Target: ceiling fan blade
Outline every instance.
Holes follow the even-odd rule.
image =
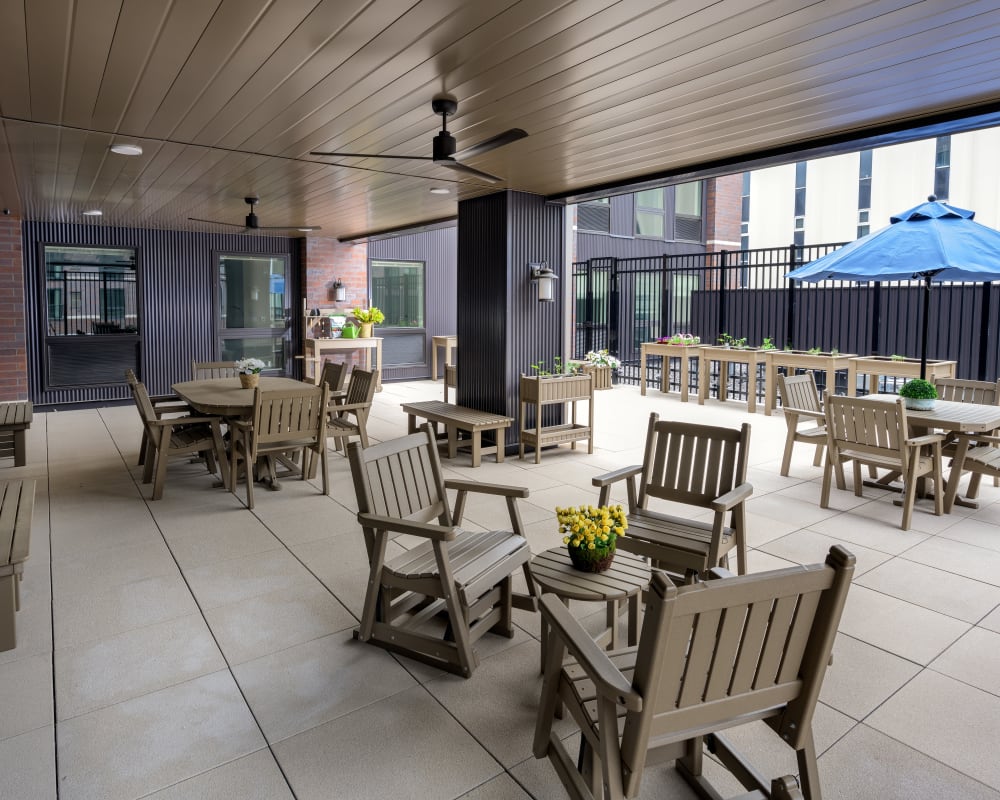
[[[455,158],[459,160],[471,158],[514,142],[528,136],[528,133],[522,129],[514,128],[503,132],[491,138],[466,148],[455,154]]]
[[[308,226],[304,225],[300,226],[290,225],[292,226],[258,226],[253,229],[255,230],[268,231],[283,231],[292,230],[306,232],[321,230],[321,226]]]
[[[218,221],[204,219],[194,218],[189,218],[188,217],[189,221],[194,221],[223,226],[241,228],[241,229],[247,227],[243,224],[237,224]]]
[[[446,167],[453,170],[474,176],[489,183],[499,183],[504,182],[502,178],[489,174],[453,160],[450,159],[446,160],[438,160],[435,164]]]
[[[405,160],[432,160],[432,157],[409,156],[382,154],[347,153],[345,152],[328,152],[310,151],[310,155],[330,157],[372,158],[394,159]]]

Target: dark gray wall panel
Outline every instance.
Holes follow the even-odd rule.
[[[298,319],[296,311],[301,305],[299,244],[297,239],[251,235],[190,233],[173,231],[107,227],[54,223],[26,222],[22,225],[25,272],[29,396],[37,405],[87,403],[130,398],[122,374],[117,385],[44,391],[43,386],[44,309],[41,305],[43,282],[39,264],[41,244],[135,248],[137,257],[141,310],[139,373],[152,394],[168,393],[173,382],[189,379],[191,360],[213,360],[216,356],[214,304],[216,274],[212,256],[215,251],[289,256],[286,280],[286,308],[292,309],[292,319]],[[295,340],[290,348],[293,354],[301,351],[301,343]],[[297,338],[297,325],[291,325],[291,334]]]

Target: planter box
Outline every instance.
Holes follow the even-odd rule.
[[[858,374],[870,376],[869,385],[869,393],[877,393],[879,389],[879,379],[883,376],[891,376],[909,379],[920,377],[920,360],[913,358],[895,360],[888,356],[864,356],[849,359],[848,374],[848,396],[856,396]],[[939,378],[955,378],[957,361],[935,360],[928,360],[926,366],[926,379],[932,383]]]
[[[593,432],[594,410],[593,404],[594,376],[588,372],[584,374],[540,377],[536,376],[521,376],[519,384],[519,458],[523,459],[525,445],[534,447],[536,465],[540,461],[541,447],[569,443],[574,450],[576,441],[584,440],[588,441],[588,453],[593,453]],[[544,406],[557,403],[571,405],[570,422],[545,426],[542,422]],[[586,424],[577,422],[577,402],[582,400],[588,401],[588,418]],[[526,427],[529,406],[534,410],[534,428]]]
[[[660,356],[662,360],[660,387],[660,392],[668,392],[669,359],[674,358],[680,358],[680,394],[682,403],[688,401],[690,377],[690,358],[698,358],[704,346],[699,344],[674,344],[667,342],[643,342],[640,347],[640,391],[643,396],[646,394],[647,382],[646,372],[647,368],[647,356]],[[696,375],[698,369],[696,364]]]
[[[755,414],[756,408],[757,364],[765,364],[765,353],[771,351],[763,351],[757,348],[727,348],[722,346],[702,345],[700,349],[698,403],[702,405],[709,395],[710,383],[710,367],[712,360],[720,363],[718,400],[726,401],[728,388],[728,365],[733,362],[747,365],[747,411]]]
[[[819,370],[825,372],[827,389],[834,390],[837,370],[849,370],[851,359],[856,358],[857,354],[836,353],[824,352],[814,353],[798,350],[765,350],[766,370],[765,415],[770,415],[775,407],[777,398],[777,378],[779,366],[790,370],[800,369],[807,370]]]
[[[594,385],[594,390],[613,389],[613,369],[609,366],[592,365],[582,361],[569,361],[570,365],[575,365],[585,374],[589,374],[593,375]]]

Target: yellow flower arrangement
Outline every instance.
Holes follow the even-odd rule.
[[[596,507],[588,506],[556,508],[559,529],[573,562],[582,569],[605,569],[609,566],[615,550],[615,543],[618,536],[623,536],[628,527],[625,512],[621,505]]]

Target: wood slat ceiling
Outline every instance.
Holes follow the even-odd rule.
[[[912,0],[671,0],[483,0],[0,0],[0,116],[0,204],[27,219],[81,221],[83,209],[102,209],[100,224],[193,230],[214,229],[188,216],[242,223],[247,194],[258,194],[261,225],[321,224],[323,235],[342,237],[455,215],[457,201],[499,188],[424,161],[310,157],[312,149],[427,156],[441,121],[429,109],[432,96],[446,90],[459,100],[459,111],[448,123],[461,149],[512,127],[524,128],[530,137],[470,160],[470,166],[505,177],[504,187],[554,196],[653,174],[672,174],[833,136],[919,122],[935,115],[988,110],[1000,100],[1000,11],[995,1],[943,3]],[[107,150],[117,140],[141,143],[144,155],[126,159]],[[451,195],[430,195],[433,185],[451,188]]]

